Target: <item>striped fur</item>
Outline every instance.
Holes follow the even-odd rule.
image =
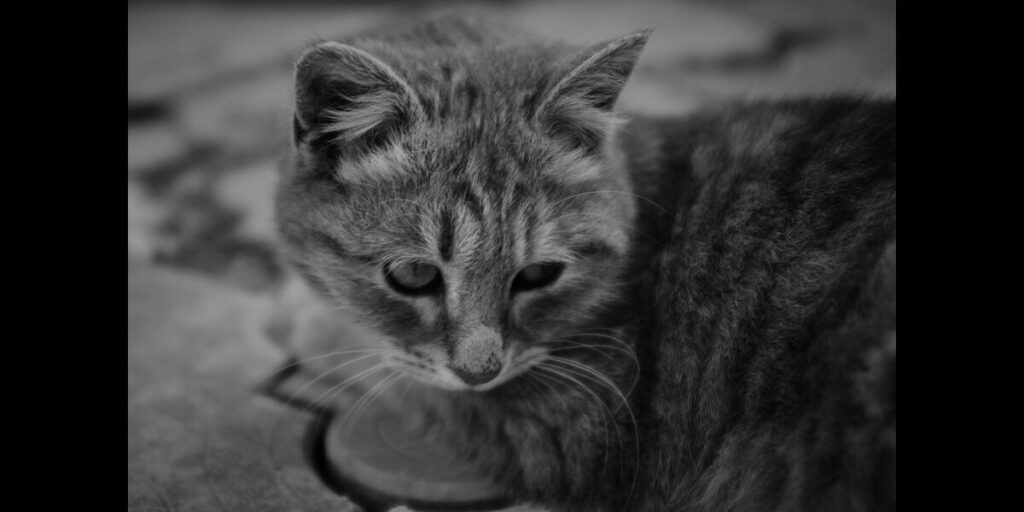
[[[632,207],[625,176],[614,159],[579,141],[563,104],[571,102],[581,118],[612,116],[609,101],[623,85],[647,34],[634,35],[584,51],[556,46],[498,46],[477,44],[485,36],[451,19],[436,26],[451,29],[438,39],[390,40],[362,39],[346,44],[326,41],[307,50],[297,63],[297,153],[295,168],[282,182],[278,215],[291,258],[331,297],[379,324],[384,337],[416,359],[418,376],[455,389],[465,387],[449,370],[450,357],[480,353],[481,332],[498,333],[509,377],[528,351],[586,325],[618,292],[621,268],[630,244]],[[390,292],[381,275],[383,266],[416,261],[430,262],[443,270],[444,297],[413,298]],[[510,296],[509,284],[520,269],[537,262],[563,262],[566,270],[550,289]],[[602,128],[583,118],[588,133],[603,130],[600,139],[615,137],[611,121]],[[582,75],[595,85],[603,75],[607,82],[590,100],[591,88],[578,82]],[[438,346],[433,358],[417,358],[417,346]],[[538,51],[550,58],[537,61]]]
[[[453,357],[475,357],[500,344],[503,374],[472,392],[439,391],[428,403],[468,461],[504,485],[510,496],[564,510],[880,510],[894,506],[895,408],[895,105],[891,102],[838,99],[741,105],[687,119],[639,119],[615,129],[614,100],[632,70],[648,33],[631,35],[586,49],[536,42],[498,26],[449,18],[310,49],[297,64],[296,157],[280,182],[276,211],[286,254],[311,285],[402,353],[393,363],[414,376],[448,389],[469,389],[449,368]],[[387,264],[427,261],[441,268],[445,289],[434,296],[406,297],[388,288],[381,271]],[[513,296],[509,283],[525,265],[544,261],[565,263],[564,274],[549,288]]]

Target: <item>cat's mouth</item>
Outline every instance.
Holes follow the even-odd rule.
[[[501,369],[494,377],[482,382],[473,382],[462,377],[448,365],[443,363],[427,363],[423,361],[400,356],[389,358],[387,363],[395,369],[422,383],[432,386],[453,391],[467,391],[484,392],[495,389],[512,381],[528,371],[535,365],[543,361],[547,354],[547,350],[540,348],[531,348],[518,352],[508,351],[504,354]]]
[[[498,387],[512,380],[528,371],[535,365],[542,361],[548,351],[538,348],[528,349],[516,355],[507,355],[508,361],[504,364],[500,373],[494,379],[484,383],[469,387],[475,391],[487,391]]]

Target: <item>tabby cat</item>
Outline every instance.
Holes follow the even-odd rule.
[[[434,411],[466,448],[465,457],[515,498],[566,511],[883,510],[895,508],[895,411],[896,241],[895,101],[842,98],[747,102],[683,118],[623,119],[613,108],[650,34],[641,32],[585,48],[531,40],[502,27],[457,19],[439,19],[368,37],[312,45],[296,63],[295,156],[280,180],[276,206],[286,257],[324,299],[375,328],[393,369],[446,390]]]

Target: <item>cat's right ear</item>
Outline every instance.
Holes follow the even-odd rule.
[[[296,107],[293,130],[296,145],[309,141],[336,146],[342,153],[363,151],[385,143],[389,137],[420,115],[421,110],[417,97],[409,85],[389,66],[379,59],[360,49],[336,42],[323,42],[309,49],[301,55],[296,65]]]
[[[651,34],[651,30],[646,30],[593,46],[578,55],[572,66],[550,90],[537,108],[534,115],[553,133],[587,151],[598,151],[604,137],[620,121],[613,112],[613,108]]]

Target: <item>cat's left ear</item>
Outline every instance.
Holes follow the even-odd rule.
[[[613,108],[641,53],[649,38],[651,30],[646,30],[590,47],[574,60],[570,71],[557,81],[535,111],[536,118],[551,131],[587,151],[598,150],[605,135],[616,123]]]
[[[335,145],[346,150],[366,150],[378,145],[391,134],[416,119],[420,113],[420,106],[415,93],[396,71],[376,57],[359,48],[335,42],[323,42],[305,51],[296,64],[296,105],[294,122],[295,142],[299,143],[309,135],[328,135]]]

